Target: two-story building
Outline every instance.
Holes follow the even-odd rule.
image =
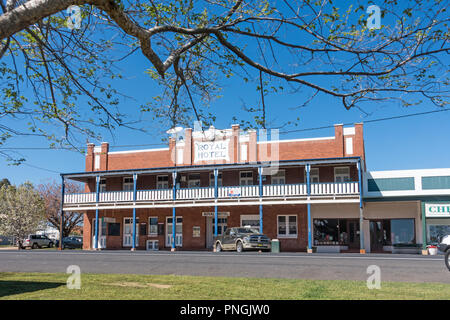
[[[171,137],[167,148],[110,152],[108,142],[97,146],[88,143],[85,172],[62,174],[63,182],[69,179],[85,183],[87,189],[81,194],[64,194],[63,211],[84,211],[84,249],[149,249],[196,250],[212,248],[214,236],[222,234],[229,227],[252,225],[271,238],[279,239],[281,251],[311,251],[316,247],[318,251],[347,251],[364,252],[369,243],[369,231],[363,218],[362,185],[365,164],[363,124],[356,124],[351,128],[336,124],[333,136],[316,138],[279,140],[274,133],[268,141],[265,136],[253,130],[242,131],[237,124],[228,129],[218,130],[212,127],[205,131],[187,128],[177,136]]]

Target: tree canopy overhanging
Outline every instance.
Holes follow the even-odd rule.
[[[381,27],[372,29],[367,26],[369,1],[298,0],[256,1],[230,0],[156,0],[144,1],[98,0],[1,0],[0,31],[0,145],[14,135],[36,135],[46,137],[56,144],[73,146],[78,136],[98,137],[97,127],[112,131],[119,126],[137,128],[118,107],[121,92],[111,84],[111,80],[122,76],[113,67],[140,52],[149,64],[141,67],[148,73],[149,82],[160,85],[161,94],[142,104],[139,111],[152,113],[169,126],[191,123],[192,118],[212,123],[216,117],[208,111],[208,104],[219,95],[221,80],[235,76],[241,82],[255,82],[262,96],[254,126],[266,128],[267,124],[264,96],[269,92],[299,94],[302,104],[310,103],[318,95],[331,95],[345,108],[361,107],[370,102],[394,100],[405,106],[423,103],[444,107],[448,102],[448,76],[449,28],[448,1],[428,0],[379,0]],[[24,121],[28,129],[22,130],[3,124],[2,120],[11,118]],[[79,6],[80,28],[67,27],[74,20],[72,6]],[[63,134],[55,134],[47,129],[48,124],[62,126]],[[23,89],[25,84],[32,88],[32,93],[26,94]],[[81,100],[88,106],[80,110],[78,105]]]

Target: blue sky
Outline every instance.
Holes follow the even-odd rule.
[[[450,167],[449,111],[398,119],[364,124],[364,132],[366,155],[367,170],[380,170],[438,168]],[[306,107],[296,108],[308,99],[307,91],[290,94],[282,92],[277,94],[271,93],[266,97],[267,115],[271,126],[277,126],[291,119],[299,117],[298,127],[289,127],[284,129],[291,130],[327,126],[339,123],[351,123],[362,122],[374,119],[438,110],[438,108],[430,103],[405,108],[394,102],[364,105],[364,112],[357,109],[346,110],[337,99],[320,94]],[[84,171],[84,154],[63,150],[17,150],[27,161],[19,166],[10,166],[0,157],[0,178],[8,178],[13,184],[20,184],[27,180],[37,184],[51,180],[59,180],[59,173]],[[115,85],[133,99],[122,99],[120,108],[127,111],[134,118],[140,117],[139,106],[161,91],[144,72],[150,63],[138,52],[128,58],[121,66],[125,79],[116,81]],[[232,116],[244,119],[249,119],[242,109],[243,100],[247,105],[258,104],[259,98],[255,83],[244,83],[237,78],[221,80],[223,87],[221,94],[223,97],[212,102],[209,111],[217,115],[216,128],[228,128],[233,123]],[[146,134],[128,129],[120,129],[115,132],[114,138],[101,131],[103,141],[108,141],[112,145],[132,145],[161,143],[166,128],[160,126],[150,119],[141,123],[150,131]],[[20,137],[9,140],[4,147],[48,147],[48,142],[39,138]],[[281,135],[282,139],[317,137],[334,135],[334,128]],[[23,126],[20,122],[14,123],[10,121],[10,125]],[[147,147],[135,147],[141,149]]]

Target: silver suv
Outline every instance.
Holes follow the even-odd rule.
[[[44,235],[30,234],[28,237],[23,240],[22,245],[22,249],[29,247],[33,249],[39,248],[46,247],[50,248],[54,246],[54,242],[46,236]]]

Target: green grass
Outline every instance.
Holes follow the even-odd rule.
[[[69,275],[65,274],[35,273],[0,273],[0,300],[5,299],[135,299],[191,299],[195,300],[222,299],[434,299],[450,299],[450,285],[433,283],[417,283],[383,282],[380,290],[369,290],[364,281],[281,279],[206,277],[166,275],[87,274],[81,274],[81,289],[67,289],[66,282]]]

